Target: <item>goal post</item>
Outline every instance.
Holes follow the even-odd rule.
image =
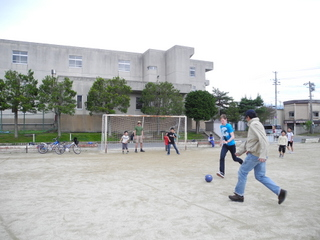
[[[106,153],[110,150],[115,149],[121,148],[119,141],[125,130],[129,132],[129,137],[133,132],[135,127],[138,121],[141,121],[144,133],[143,144],[144,148],[160,147],[164,147],[163,137],[165,133],[170,131],[170,128],[174,128],[177,135],[177,139],[176,142],[178,146],[186,146],[187,138],[187,116],[156,115],[137,115],[115,114],[103,114],[102,119],[101,149],[103,151]],[[128,148],[133,148],[135,144],[131,142]]]

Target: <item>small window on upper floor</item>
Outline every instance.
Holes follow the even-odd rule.
[[[147,69],[150,70],[157,70],[157,66],[148,66]]]
[[[119,60],[118,63],[118,69],[119,71],[130,72],[130,61],[128,60]]]
[[[195,67],[190,67],[190,75],[191,77],[195,77],[196,75],[196,71]]]
[[[28,52],[26,51],[20,51],[14,50],[12,53],[12,63],[21,64],[27,64],[28,62]]]
[[[82,66],[82,56],[70,55],[69,56],[69,67],[72,68],[81,68]]]
[[[319,118],[319,112],[313,112],[313,117],[318,118]]]
[[[289,117],[292,118],[294,117],[294,111],[289,111]]]
[[[83,107],[82,99],[82,95],[77,95],[77,109],[82,109]]]

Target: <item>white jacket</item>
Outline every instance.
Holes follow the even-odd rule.
[[[268,140],[266,136],[265,130],[258,117],[251,119],[247,124],[249,128],[248,131],[247,140],[243,143],[242,143],[238,149],[237,154],[238,152],[241,156],[243,153],[249,152],[254,155],[260,158],[267,159],[268,155],[268,148],[269,144]]]

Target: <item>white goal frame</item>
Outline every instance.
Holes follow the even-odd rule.
[[[145,137],[144,142],[144,146],[148,141],[163,142],[163,136],[164,132],[169,132],[171,127],[174,127],[177,135],[177,145],[184,145],[186,148],[187,138],[187,117],[183,115],[178,115],[174,116],[168,115],[137,115],[115,114],[102,114],[101,151],[107,153],[109,149],[108,148],[108,143],[114,145],[116,142],[119,149],[122,147],[119,143],[120,138],[125,130],[127,130],[130,136],[138,121],[141,121],[144,132]],[[151,139],[153,135],[157,135],[157,140]],[[113,141],[108,141],[108,138],[111,139],[113,138]],[[115,136],[118,136],[117,142],[115,139]],[[123,126],[118,122],[123,122]]]

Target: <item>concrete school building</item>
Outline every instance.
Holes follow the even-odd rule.
[[[100,77],[108,79],[118,76],[125,79],[133,91],[131,95],[130,105],[127,114],[141,114],[141,106],[139,102],[140,97],[146,83],[151,82],[162,82],[166,81],[170,83],[184,95],[194,90],[205,90],[205,87],[209,85],[209,80],[206,79],[206,72],[213,70],[213,62],[200,60],[191,59],[194,53],[194,48],[183,46],[174,46],[166,51],[149,49],[142,53],[125,52],[100,49],[66,46],[0,39],[0,78],[4,78],[5,72],[9,70],[14,70],[25,75],[30,68],[34,72],[34,76],[40,84],[44,77],[48,75],[54,74],[57,78],[62,80],[66,77],[73,81],[73,90],[77,92],[76,98],[77,102],[76,112],[74,116],[66,115],[62,115],[61,131],[75,132],[79,131],[96,132],[101,131],[101,115],[90,116],[84,104],[87,100],[87,94],[96,78]],[[39,112],[35,114],[19,112],[19,129],[52,129],[54,122],[54,114]],[[1,118],[2,130],[13,130],[13,113],[9,110],[1,112]]]
[[[289,126],[293,130],[295,134],[302,134],[308,132],[305,126],[306,122],[311,120],[311,116],[312,114],[313,128],[313,133],[320,133],[320,100],[311,100],[313,101],[307,100],[293,100],[284,102],[283,118],[284,128],[286,131]]]

